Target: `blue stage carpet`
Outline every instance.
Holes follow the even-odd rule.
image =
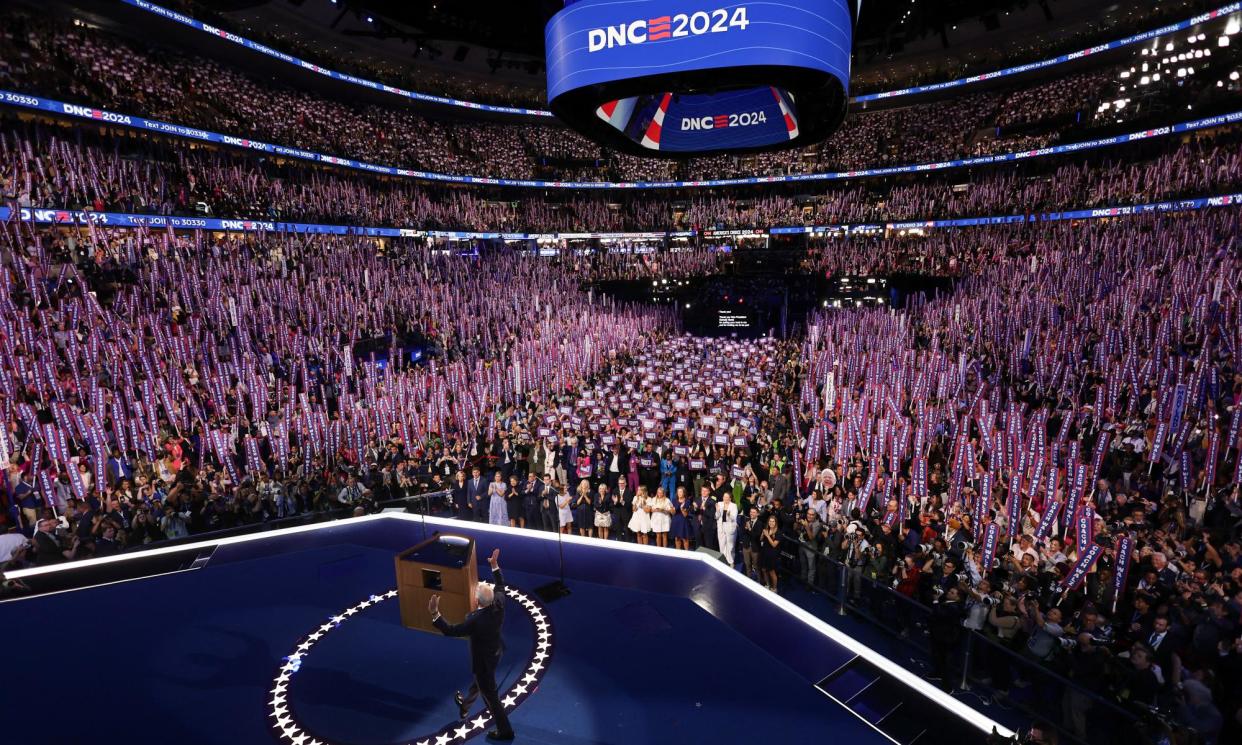
[[[394,586],[392,554],[370,548],[335,546],[0,605],[0,627],[9,630],[7,655],[24,694],[3,698],[5,745],[122,742],[131,745],[272,743],[266,705],[275,672],[300,638],[346,607]],[[521,743],[710,743],[803,742],[829,737],[845,743],[882,743],[883,738],[814,689],[808,681],[685,598],[572,582],[573,594],[548,606],[555,636],[551,665],[540,689],[511,715]],[[303,729],[334,743],[388,745],[432,732],[455,719],[452,691],[468,685],[466,644],[401,628],[395,599],[376,604],[348,620],[315,646],[293,678],[288,700]],[[531,654],[532,622],[511,603],[506,626],[507,651],[501,667],[506,688]],[[508,573],[510,583],[529,592],[547,577]]]

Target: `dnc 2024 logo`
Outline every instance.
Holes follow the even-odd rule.
[[[699,11],[689,14],[681,13],[601,27],[588,30],[588,51],[592,53],[616,47],[718,33],[724,33],[736,29],[745,31],[749,24],[746,6],[729,9],[722,8],[710,11]]]

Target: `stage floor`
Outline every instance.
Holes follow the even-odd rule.
[[[394,587],[392,552],[367,547],[338,545],[0,604],[0,626],[10,631],[5,656],[20,694],[3,699],[4,742],[12,745],[99,742],[142,744],[268,743],[277,741],[268,717],[273,679],[300,640],[346,608]],[[851,743],[884,743],[886,739],[819,691],[805,678],[686,598],[571,581],[572,594],[547,606],[553,634],[551,659],[540,687],[510,715],[522,743],[569,743],[804,742],[827,737]],[[452,692],[469,684],[465,643],[401,628],[396,599],[378,602],[355,614],[314,645],[290,679],[288,704],[302,730],[327,743],[373,745],[414,742],[456,721]],[[504,633],[507,647],[500,669],[502,691],[515,683],[534,651],[535,625],[511,600]],[[548,577],[508,571],[508,583],[529,594]]]

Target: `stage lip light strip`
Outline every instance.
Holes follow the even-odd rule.
[[[1156,38],[1230,15],[1242,9],[1242,3],[1234,2],[1211,11],[1177,22],[1120,39],[1046,59],[948,81],[855,96],[849,99],[851,104],[887,99],[957,88],[980,82],[988,81],[1048,68]]]
[[[413,91],[326,68],[285,53],[236,34],[200,21],[192,17],[143,0],[122,0],[125,4],[233,43],[253,51],[275,58],[292,65],[337,80],[417,101],[495,113],[524,116],[551,117],[553,113],[546,110],[479,103],[475,102]]]
[[[214,232],[253,232],[364,236],[369,237],[426,237],[462,240],[489,239],[518,240],[557,240],[567,238],[570,234],[548,233],[502,233],[455,231],[426,231],[409,228],[351,226],[232,220],[123,213],[77,211],[47,208],[20,208],[15,217],[22,222],[70,227],[91,225],[110,228],[139,229],[207,230]],[[907,221],[889,223],[775,227],[745,231],[746,236],[843,234],[887,230],[924,230],[1114,218],[1200,210],[1242,205],[1242,192],[1208,197],[1044,213]],[[695,236],[691,230],[665,233],[573,233],[573,238],[592,238],[597,237],[651,239]],[[703,232],[704,239],[736,235],[737,231],[708,231]],[[14,217],[11,207],[0,205],[0,224]]]
[[[552,111],[484,104],[411,91],[324,68],[302,60],[241,36],[215,28],[189,16],[143,0],[121,0],[128,5],[232,42],[249,49],[341,81],[421,101],[496,113],[531,116],[552,117]],[[958,88],[972,84],[1052,67],[1057,65],[1177,32],[1242,10],[1242,2],[1234,2],[1188,19],[1109,42],[1051,58],[948,81],[855,96],[848,100],[851,104]]]
[[[711,557],[695,552],[617,542],[572,535],[548,533],[481,523],[464,523],[455,519],[399,513],[383,513],[338,521],[282,529],[256,534],[147,550],[135,553],[83,560],[78,562],[15,571],[6,575],[11,578],[64,571],[79,567],[127,561],[166,552],[245,543],[279,536],[325,530],[345,524],[353,525],[363,521],[386,520],[400,520],[418,524],[430,524],[450,529],[466,525],[473,531],[505,534],[550,542],[560,541],[615,551],[640,553],[688,561],[699,561],[746,587],[760,600],[770,603],[813,629],[875,665],[910,687],[984,732],[989,732],[994,728],[1004,737],[1012,737],[1013,731],[943,691],[832,626],[783,598],[768,591]]]
[[[840,172],[686,181],[624,182],[585,182],[529,180],[451,175],[375,164],[190,127],[6,90],[0,90],[0,104],[44,112],[51,115],[90,120],[102,125],[121,126],[172,136],[208,142],[365,172],[418,179],[434,182],[513,187],[588,190],[624,189],[667,189],[851,180],[872,177],[931,172],[983,165],[996,164],[1085,151],[1242,122],[1242,110],[1119,135],[1031,150],[930,163],[883,167]]]
[[[331,745],[330,739],[314,736],[304,731],[293,715],[288,695],[293,679],[311,650],[324,636],[361,611],[398,596],[397,590],[393,589],[381,594],[374,594],[333,616],[299,641],[292,654],[285,657],[273,681],[273,687],[268,693],[268,718],[273,732],[280,741],[300,745],[312,744]],[[504,592],[529,615],[536,629],[530,659],[512,686],[502,695],[501,702],[506,711],[513,711],[537,690],[548,669],[554,649],[552,627],[549,613],[535,598],[509,585]],[[434,732],[404,741],[410,745],[458,745],[486,730],[493,720],[487,713],[481,713],[475,717],[448,724]]]

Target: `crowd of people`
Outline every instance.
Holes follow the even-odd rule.
[[[24,207],[438,229],[517,232],[648,231],[866,223],[1002,215],[1018,206],[1023,213],[1115,206],[1232,193],[1240,186],[1238,135],[1231,127],[1194,134],[1182,140],[1144,143],[1083,158],[1065,157],[1019,170],[1003,166],[982,170],[964,184],[960,174],[948,173],[768,189],[658,191],[620,194],[543,191],[517,199],[511,190],[485,192],[382,177],[362,177],[294,162],[280,164],[245,153],[199,148],[188,150],[158,138],[87,132],[54,123],[13,123],[0,129],[0,199]]]
[[[0,464],[5,465],[0,569],[45,565],[310,513],[347,516],[411,495],[441,494],[437,508],[462,519],[685,549],[708,548],[776,593],[797,581],[860,608],[895,609],[887,620],[930,644],[933,678],[949,689],[962,673],[964,639],[982,633],[994,646],[977,661],[1001,705],[1031,682],[1057,704],[1062,729],[1083,742],[1114,742],[1114,704],[1214,744],[1242,736],[1242,259],[1242,217],[1228,205],[1207,211],[940,230],[878,230],[809,240],[794,271],[822,276],[952,276],[950,292],[914,297],[904,308],[826,309],[796,320],[787,340],[684,336],[674,308],[618,302],[589,282],[701,277],[750,258],[702,240],[627,242],[600,253],[566,251],[551,260],[495,242],[439,244],[419,238],[184,232],[0,223]],[[97,128],[5,119],[0,130],[0,186],[7,205],[475,230],[655,230],[889,221],[1057,210],[1202,196],[1239,188],[1238,135],[1223,129],[1097,155],[972,173],[838,184],[807,191],[530,195],[430,186],[299,165]],[[705,173],[809,171],[918,160],[1051,139],[1111,77],[1091,70],[1007,97],[993,91],[855,116],[838,137],[810,152],[669,164],[611,155],[550,125],[426,121],[394,108],[353,106],[259,83],[223,65],[145,50],[89,29],[12,15],[0,32],[0,84],[383,162],[486,175]],[[1074,683],[1055,690],[1030,677],[1038,665]],[[936,127],[955,136],[911,137]]]
[[[1110,66],[1107,71],[1093,70],[1026,86],[1018,98],[999,92],[969,92],[949,99],[851,114],[834,138],[811,148],[776,154],[695,158],[682,162],[646,159],[610,152],[559,125],[547,122],[467,122],[429,118],[398,106],[350,104],[259,81],[223,63],[139,46],[83,24],[33,18],[9,11],[0,41],[0,86],[205,129],[373,163],[459,175],[560,180],[661,180],[825,172],[932,161],[1041,146],[1069,137],[1083,138],[1094,117],[1075,115],[1095,112],[1101,92],[1121,68],[1133,66],[1130,58]],[[1205,74],[1168,93],[1197,101],[1199,88],[1214,94]],[[1137,103],[1109,117],[1109,123],[1152,114]],[[946,134],[935,137],[912,136],[928,129]],[[1225,48],[1217,56],[1218,62],[1232,50]]]
[[[73,542],[58,549],[76,558],[101,552],[99,539],[108,525],[127,532],[132,522],[105,519],[106,508],[149,509],[166,537],[334,506],[350,472],[382,473],[393,484],[414,485],[411,469],[377,464],[395,440],[412,448],[453,432],[463,440],[488,434],[489,415],[519,399],[537,401],[543,392],[564,391],[607,360],[674,328],[667,310],[623,307],[579,289],[577,281],[545,264],[502,254],[485,260],[439,255],[407,241],[378,246],[361,238],[279,238],[213,239],[103,230],[69,237],[5,225],[3,412],[12,525],[30,527],[47,518],[74,519]],[[137,544],[161,537],[145,531],[132,537]],[[414,359],[434,353],[429,366]]]
[[[1242,512],[1239,459],[1242,383],[1234,352],[1242,343],[1237,214],[1221,212],[1076,224],[1044,223],[938,233],[964,270],[954,293],[891,310],[824,311],[808,318],[802,343],[680,337],[667,313],[623,307],[578,289],[563,268],[521,255],[441,256],[421,246],[336,238],[220,240],[96,229],[70,236],[8,224],[3,373],[11,525],[32,535],[8,560],[10,567],[103,555],[140,544],[312,511],[364,511],[378,501],[431,491],[445,494],[443,508],[462,518],[686,548],[711,547],[774,590],[781,586],[779,541],[796,541],[803,580],[813,586],[822,559],[844,567],[851,603],[873,603],[888,587],[925,606],[936,677],[949,686],[966,629],[984,633],[1029,663],[1045,664],[1080,685],[1064,692],[1065,727],[1086,741],[1097,741],[1094,692],[1154,711],[1213,742],[1236,729],[1242,602]],[[414,326],[447,352],[428,368],[401,361]],[[1024,668],[995,652],[985,664],[1002,703]],[[895,242],[876,239],[867,252],[881,272]],[[369,338],[387,353],[378,361],[356,353]]]
[[[1046,664],[1081,687],[1042,690],[1063,705],[1065,727],[1085,742],[1109,742],[1107,711],[1084,690],[1167,716],[1173,726],[1196,729],[1201,743],[1232,741],[1242,725],[1242,703],[1237,694],[1242,668],[1242,467],[1239,460],[1242,384],[1236,353],[1239,348],[1238,215],[1227,214],[974,231],[971,242],[988,246],[967,277],[950,296],[916,304],[900,317],[882,309],[826,313],[810,321],[799,418],[805,495],[780,525],[798,541],[802,578],[812,584],[821,554],[844,568],[850,601],[865,606],[889,588],[931,608],[921,619],[930,638],[935,677],[948,688],[959,678],[965,630],[982,632],[1029,663]],[[984,658],[999,701],[1005,702],[1023,665],[996,651]]]

